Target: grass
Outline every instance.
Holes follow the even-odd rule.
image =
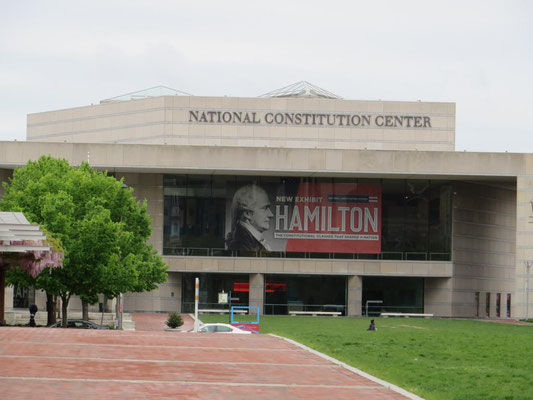
[[[431,319],[376,318],[377,332],[366,331],[370,319],[360,318],[261,316],[260,333],[271,333],[290,338],[380,378],[390,382],[429,400],[502,400],[533,399],[533,326],[523,326],[467,320]],[[227,322],[228,316],[201,315],[202,322]]]

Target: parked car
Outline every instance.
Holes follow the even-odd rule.
[[[84,320],[68,320],[67,323],[67,328],[88,329],[109,329],[109,327],[96,324],[92,322]],[[62,326],[62,322],[61,321],[49,326],[53,328],[58,328]]]
[[[199,327],[198,332],[219,333],[225,333],[246,334],[251,334],[251,332],[243,330],[234,326],[228,324],[220,323],[210,323],[208,324],[204,324]]]

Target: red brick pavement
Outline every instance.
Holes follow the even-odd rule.
[[[156,314],[152,313],[136,313],[131,315],[133,320],[135,324],[135,330],[140,331],[163,331],[166,327],[166,320],[168,319],[168,315],[159,313]],[[187,314],[181,314],[184,324],[181,328],[183,330],[187,330],[192,329],[194,324],[194,320]]]
[[[0,327],[0,398],[11,399],[204,399],[310,399],[405,399],[405,397],[281,339],[266,335],[236,335],[141,331],[69,330],[71,329]]]

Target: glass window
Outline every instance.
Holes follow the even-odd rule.
[[[291,177],[201,175],[165,175],[164,180],[164,255],[299,258],[324,258],[447,261],[451,259],[451,182],[422,180],[337,178],[319,177],[308,178]],[[307,182],[313,185],[327,184],[333,194],[345,194],[346,185],[372,185],[379,188],[382,195],[380,228],[381,232],[381,247],[361,246],[359,252],[320,249],[295,247],[288,249],[290,227],[299,225],[300,232],[309,232],[307,227],[321,226],[321,232],[331,233],[340,226],[346,227],[353,222],[353,217],[364,216],[366,224],[369,220],[365,213],[328,215],[328,208],[316,203],[307,209],[300,203],[300,219],[294,219],[295,197],[302,194],[300,185]],[[252,237],[247,231],[236,232],[236,218],[232,204],[240,204],[235,192],[254,184],[258,193],[263,193],[264,203],[270,205],[265,212],[267,221],[255,227],[258,231]],[[253,208],[247,212],[252,214],[256,212]],[[239,235],[239,241],[232,240]],[[244,242],[243,232],[247,235]]]
[[[234,306],[239,305],[244,306],[248,306],[249,294],[249,274],[229,274],[207,273],[184,273],[182,276],[182,312],[194,312],[195,277],[199,277],[200,284],[199,293],[199,309],[229,309],[230,305]],[[231,303],[223,304],[218,302],[218,294],[222,292],[229,293],[228,297]]]
[[[296,275],[279,275],[265,275],[265,314],[287,314],[291,311],[333,311],[345,313],[346,285],[346,277],[342,276]]]
[[[486,317],[490,317],[490,307],[491,295],[490,293],[486,293],[485,313],[485,315]]]
[[[404,231],[405,227],[405,211],[404,207],[405,201],[405,180],[383,180],[382,185],[382,253],[389,255],[385,259],[394,259],[394,256],[402,260],[405,249],[404,239],[405,239]]]
[[[429,197],[428,222],[429,224],[429,248],[430,260],[437,261],[445,261],[450,259],[449,257],[451,245],[451,210],[452,206],[451,201],[451,185],[447,182],[440,182],[432,181]]]
[[[496,317],[499,318],[500,316],[500,309],[501,297],[501,293],[497,293],[496,296]]]
[[[371,300],[379,300],[384,302],[380,304],[380,308],[374,307],[374,315],[378,315],[382,312],[424,313],[424,278],[383,277],[363,277],[362,311],[364,316],[366,301]]]
[[[29,288],[18,285],[15,284],[13,288],[13,307],[16,308],[23,308],[27,309],[29,306]]]
[[[506,315],[509,319],[511,316],[511,294],[509,293],[507,294],[506,309]]]
[[[217,328],[217,332],[232,332],[232,329],[230,327],[221,325],[218,325]]]
[[[406,183],[404,197],[404,210],[405,214],[404,227],[404,249],[407,259],[426,259],[428,247],[428,211],[430,186],[429,181],[423,180],[407,180]]]

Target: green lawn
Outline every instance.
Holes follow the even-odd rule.
[[[465,320],[433,319],[376,318],[377,332],[366,331],[370,319],[355,318],[262,316],[260,327],[261,333],[271,333],[290,338],[380,378],[390,382],[427,399],[483,399],[533,399],[533,326],[522,326]],[[201,315],[202,322],[227,322],[228,316]]]

